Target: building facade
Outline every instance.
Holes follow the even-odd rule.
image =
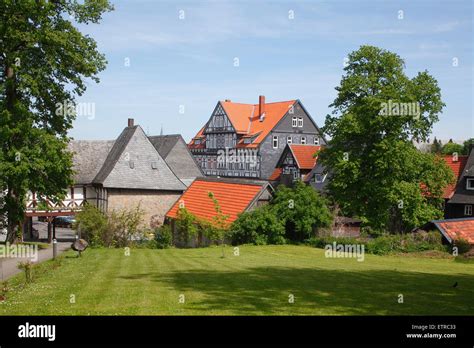
[[[327,144],[321,131],[299,100],[293,100],[281,102],[265,103],[265,96],[260,96],[258,104],[245,104],[232,102],[228,100],[218,102],[210,118],[188,145],[190,150],[206,176],[237,177],[267,179],[271,176],[280,157],[287,144],[302,144],[323,145]]]

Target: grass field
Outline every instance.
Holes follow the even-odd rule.
[[[355,259],[325,259],[324,250],[301,246],[242,246],[239,256],[234,256],[231,247],[226,247],[226,257],[221,259],[221,248],[151,250],[153,249],[132,249],[128,257],[119,249],[88,249],[80,259],[71,252],[66,253],[59,266],[49,261],[40,267],[49,269],[40,273],[32,284],[22,286],[24,274],[12,278],[5,302],[0,302],[0,314],[5,315],[371,315],[474,315],[474,264],[456,262],[451,259],[435,259],[420,257],[365,255],[365,261],[359,262]],[[399,294],[403,295],[404,304],[398,303]],[[289,295],[294,295],[294,303],[289,303]],[[71,295],[75,296],[75,303],[70,303]]]

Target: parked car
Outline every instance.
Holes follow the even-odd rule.
[[[73,216],[59,216],[55,218],[55,225],[58,227],[64,227],[71,228],[73,224],[75,221],[75,217]]]

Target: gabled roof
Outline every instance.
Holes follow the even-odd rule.
[[[470,244],[474,244],[474,218],[461,218],[459,219],[435,220],[431,222],[439,229],[439,230],[448,241],[450,244],[454,241],[459,239],[463,239],[467,240]]]
[[[85,185],[90,184],[100,184],[106,187],[117,188],[183,191],[186,187],[172,171],[147,137],[140,126],[126,127],[115,141],[70,141],[69,148],[73,153],[73,159],[75,174],[75,184]]]
[[[474,204],[474,190],[466,190],[466,178],[470,177],[474,178],[474,151],[471,151],[468,157],[465,165],[461,173],[461,176],[458,181],[456,187],[455,192],[452,197],[447,203],[454,204]]]
[[[202,170],[189,150],[186,143],[180,134],[171,135],[149,136],[148,138],[176,176],[187,186],[189,186],[195,178],[203,176]]]
[[[216,200],[217,200],[224,215],[228,215],[227,223],[231,223],[237,219],[238,214],[242,213],[252,206],[263,192],[272,187],[265,181],[243,179],[210,178],[197,178],[188,188],[168,212],[165,217],[176,219],[180,205],[197,217],[211,222],[216,213],[213,201],[209,197],[209,192],[213,193]]]
[[[92,183],[92,182],[104,164],[108,155],[116,140],[71,140],[68,145],[68,149],[73,153],[73,158],[74,182],[79,185]]]
[[[321,147],[317,145],[292,144],[291,144],[289,146],[292,153],[298,165],[299,169],[306,169],[311,170],[316,164],[318,158],[314,155],[319,151]]]
[[[460,178],[463,170],[467,162],[468,156],[458,156],[457,158],[451,155],[447,155],[442,157],[443,159],[452,171],[456,179],[456,183],[448,185],[445,189],[443,194],[443,198],[448,199],[452,197],[455,191],[456,185]]]
[[[165,159],[176,144],[179,140],[182,140],[182,136],[178,134],[173,134],[171,135],[166,135],[150,136],[148,137],[162,158]]]
[[[243,135],[256,136],[251,144],[244,144],[243,139],[240,140],[237,146],[247,148],[256,148],[263,141],[270,132],[287,113],[296,100],[285,101],[269,103],[265,103],[265,116],[261,122],[258,111],[260,104],[251,104],[237,103],[229,101],[219,101],[236,132]],[[195,144],[195,139],[202,137],[205,127],[205,125],[191,141],[188,145],[192,148],[204,148],[204,144]]]

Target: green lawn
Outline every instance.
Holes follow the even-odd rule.
[[[17,276],[10,281],[11,289],[5,302],[0,302],[0,314],[7,315],[296,315],[414,315],[474,315],[474,264],[456,262],[451,259],[432,259],[424,257],[386,256],[365,255],[365,261],[359,262],[355,259],[325,259],[324,250],[301,246],[242,246],[239,256],[234,256],[231,247],[226,248],[227,257],[221,258],[221,248],[151,250],[147,249],[131,249],[131,256],[125,256],[124,251],[116,249],[89,249],[78,259],[69,251],[63,259],[60,266],[52,267],[52,260],[44,264],[49,270],[39,275],[33,283],[24,287],[19,285],[24,275]],[[399,293],[404,296],[404,304],[397,303]],[[76,303],[70,304],[70,295],[75,295]],[[290,293],[294,295],[294,304],[288,301]],[[185,303],[178,302],[182,293],[185,297]],[[453,288],[455,281],[459,286]]]

